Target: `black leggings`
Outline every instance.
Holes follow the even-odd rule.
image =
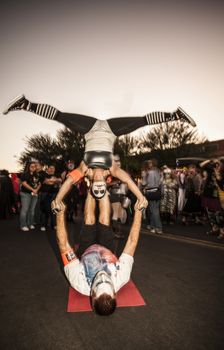
[[[87,248],[94,244],[98,244],[105,247],[113,252],[114,252],[114,234],[112,229],[111,226],[107,226],[100,223],[98,223],[93,225],[89,225],[83,224],[83,226],[81,230],[80,237],[79,247],[77,251],[76,250],[76,255],[80,258]]]
[[[82,134],[86,134],[93,126],[97,120],[96,118],[79,114],[64,113],[59,111],[55,117],[54,120],[56,120],[72,130],[72,131],[76,131],[81,133]]]
[[[27,106],[26,110],[32,112],[41,116],[47,119],[56,120],[72,130],[84,134],[88,133],[93,126],[97,120],[96,118],[84,115],[71,113],[65,113],[58,110],[54,107],[46,104],[33,103],[27,100]],[[157,112],[153,112],[145,115],[146,116],[132,117],[119,117],[115,118],[107,119],[108,124],[112,131],[116,136],[119,136],[127,134],[147,125],[152,125],[159,124],[165,122],[176,120],[180,118],[177,113]]]
[[[59,111],[54,119],[63,124],[67,127],[74,131],[77,131],[85,135],[89,130],[90,131],[93,126],[97,120],[96,118],[79,114],[63,113]],[[113,133],[117,136],[124,135],[136,130],[141,127],[148,125],[147,121],[145,116],[138,117],[122,117],[107,119],[107,121]]]

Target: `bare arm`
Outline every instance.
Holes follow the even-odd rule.
[[[204,167],[205,166],[211,162],[211,160],[206,160],[204,161],[199,164],[201,166],[199,167]]]
[[[55,199],[52,203],[52,208],[53,212],[57,213],[60,209],[60,204],[63,200],[66,195],[71,189],[73,185],[83,178],[85,174],[88,169],[84,162],[82,161],[77,169],[74,170],[70,173],[65,181],[61,187]]]
[[[61,204],[61,209],[58,213],[56,217],[57,227],[56,232],[59,249],[62,254],[72,249],[70,244],[68,240],[68,236],[66,227],[65,222],[65,206],[62,202]]]
[[[36,189],[36,193],[38,193],[41,187],[41,184],[39,184]]]
[[[23,186],[32,192],[36,193],[37,191],[37,189],[35,189],[31,186],[25,181],[23,181],[22,184]]]
[[[138,208],[138,202],[136,202],[135,206],[135,210],[134,219],[131,228],[128,238],[127,242],[124,248],[123,253],[130,254],[128,255],[134,256],[135,251],[138,243],[141,226],[142,218],[142,211],[139,211]]]
[[[46,179],[44,180],[44,184],[50,185],[59,184],[62,182],[62,178],[56,177],[51,177],[53,178]]]
[[[52,178],[48,178],[50,179],[46,178],[43,183],[44,184],[45,184],[49,185],[50,183],[50,185],[54,183],[53,182]]]
[[[59,203],[64,199],[65,195],[69,192],[72,187],[74,183],[73,179],[71,178],[73,177],[68,176],[67,178],[61,187],[56,197],[55,201],[58,203]]]

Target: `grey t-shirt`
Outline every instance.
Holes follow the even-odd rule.
[[[86,140],[85,152],[94,151],[104,151],[108,152],[113,153],[114,144],[116,137],[116,136],[112,131],[107,121],[105,120],[97,120],[91,129],[86,135],[85,133],[85,142]]]
[[[144,175],[143,181],[142,182],[144,187],[149,189],[154,188],[158,188],[160,186],[161,182],[161,177],[159,169],[151,169],[147,171],[146,171]]]
[[[132,256],[123,252],[118,260],[113,253],[106,248],[102,246],[96,244],[91,246],[87,249],[83,255],[86,257],[80,259],[82,260],[77,259],[68,264],[64,268],[65,274],[71,285],[71,286],[82,294],[86,295],[90,295],[91,283],[90,283],[95,274],[97,270],[97,265],[100,260],[100,271],[103,264],[103,269],[107,271],[111,278],[116,292],[129,281],[131,273],[134,260]],[[100,259],[93,259],[97,254]],[[89,258],[84,263],[84,258]]]

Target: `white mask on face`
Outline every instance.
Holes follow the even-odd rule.
[[[114,287],[111,279],[109,275],[104,271],[99,271],[93,281],[93,283],[91,289],[91,295],[94,291],[95,295],[96,299],[97,298],[104,293],[109,295],[112,297],[114,297],[115,291],[114,292]]]
[[[91,188],[93,196],[97,199],[99,199],[103,198],[106,193],[106,183],[103,181],[96,181],[92,183],[92,190]]]

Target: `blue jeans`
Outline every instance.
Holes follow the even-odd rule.
[[[149,201],[149,205],[148,207],[149,213],[148,217],[149,223],[152,228],[162,230],[162,225],[160,215],[160,202],[159,200],[155,201],[151,201],[153,200]]]
[[[29,226],[34,225],[34,221],[35,209],[38,198],[38,196],[34,196],[29,193],[26,193],[21,191],[20,194],[21,202],[20,221],[20,227]]]

